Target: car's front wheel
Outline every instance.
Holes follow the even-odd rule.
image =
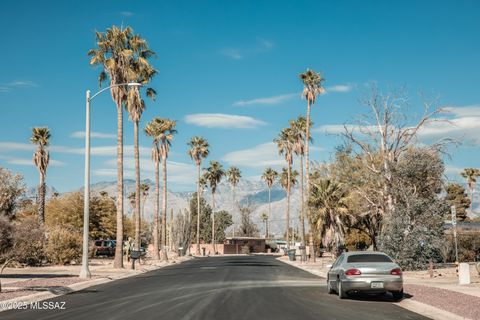
[[[392,293],[394,300],[399,301],[403,298],[403,290],[399,291],[393,291]]]
[[[348,298],[348,295],[347,294],[342,287],[342,283],[340,279],[338,281],[338,295],[340,299],[344,299]]]

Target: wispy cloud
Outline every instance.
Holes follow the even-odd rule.
[[[251,148],[235,151],[226,154],[222,159],[224,161],[232,165],[247,167],[258,168],[269,166],[274,166],[278,167],[284,165],[285,161],[282,157],[278,155],[278,151],[276,146],[272,141],[267,143],[263,143]]]
[[[120,14],[121,15],[125,17],[130,17],[134,15],[134,13],[130,11],[121,11]]]
[[[254,128],[266,124],[264,121],[258,120],[248,116],[234,115],[218,113],[207,114],[205,113],[201,113],[199,114],[195,114],[187,115],[185,118],[186,123],[209,128],[234,128],[245,129]]]
[[[0,142],[0,149],[2,152],[17,151],[28,151],[32,152],[35,150],[35,146],[33,144],[13,142]],[[75,154],[84,155],[84,147],[73,147],[57,145],[50,145],[49,149],[51,153]],[[110,145],[106,146],[91,147],[91,156],[115,156],[117,151],[117,145]],[[133,155],[134,147],[133,145],[124,145],[124,153],[126,156]],[[146,154],[150,155],[150,148],[142,146],[140,146],[138,151],[142,154]]]
[[[0,83],[0,92],[9,92],[14,89],[25,88],[31,88],[38,87],[38,84],[30,80],[16,80],[6,83]]]
[[[280,104],[289,100],[290,100],[296,96],[300,97],[300,93],[291,93],[287,94],[283,94],[275,96],[261,98],[257,98],[248,100],[240,100],[233,103],[234,106],[240,106],[261,105],[275,105]]]
[[[352,84],[341,84],[339,85],[328,86],[324,89],[326,89],[326,93],[332,92],[341,93],[347,93],[351,91],[354,87]]]
[[[111,133],[94,132],[90,132],[90,137],[93,138],[108,139],[112,139],[116,138],[116,135]],[[75,138],[85,138],[85,132],[83,131],[74,131],[70,136],[70,137]]]
[[[245,57],[254,55],[267,52],[271,50],[274,46],[274,42],[270,40],[262,38],[257,38],[255,45],[248,47],[229,47],[221,49],[220,52],[223,55],[231,59],[235,60],[239,60],[245,58]]]
[[[4,160],[6,163],[14,165],[27,166],[34,166],[33,160],[30,158],[21,158],[5,156],[0,156],[0,160]],[[49,165],[52,166],[64,166],[65,164],[64,162],[52,159],[49,160]]]
[[[471,106],[459,107],[445,107],[444,109],[446,113],[442,121],[434,122],[429,124],[419,131],[419,137],[426,139],[440,138],[447,137],[457,139],[458,141],[462,141],[468,145],[473,145],[477,146],[480,145],[480,105],[469,105]]]

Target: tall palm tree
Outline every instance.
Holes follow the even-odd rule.
[[[295,143],[295,141],[290,128],[285,128],[280,132],[279,137],[273,141],[277,144],[278,150],[280,155],[284,155],[285,159],[287,163],[287,184],[286,188],[287,194],[286,219],[286,233],[287,251],[289,248],[289,216],[290,206],[291,184],[291,170],[293,163],[293,154]]]
[[[146,135],[153,138],[151,153],[151,157],[154,163],[155,171],[155,198],[154,205],[153,228],[153,250],[154,252],[153,257],[156,261],[160,259],[159,252],[160,245],[159,244],[159,218],[160,204],[159,200],[160,196],[159,168],[159,164],[161,160],[159,140],[160,132],[160,127],[159,129],[157,118],[155,118],[147,124],[145,130]]]
[[[193,136],[188,144],[190,148],[188,153],[191,158],[195,163],[197,167],[197,215],[196,250],[196,254],[200,256],[200,206],[200,192],[201,186],[200,182],[201,176],[200,169],[203,158],[204,159],[208,156],[209,152],[209,144],[205,138],[197,136]]]
[[[321,178],[313,182],[309,200],[309,204],[313,210],[312,215],[316,224],[316,228],[323,240],[328,235],[333,236],[333,243],[336,250],[344,243],[347,225],[353,219],[349,212],[347,203],[348,199],[348,192],[341,184],[329,179]]]
[[[302,95],[307,101],[306,125],[305,146],[305,158],[306,192],[308,196],[310,193],[310,186],[309,163],[309,142],[307,137],[310,137],[310,127],[311,119],[310,115],[311,111],[311,105],[315,103],[317,95],[321,94],[325,91],[322,85],[322,83],[324,80],[320,73],[316,73],[314,70],[307,69],[305,73],[301,73],[299,76],[304,86],[303,90]],[[307,216],[309,219],[310,232],[309,233],[309,243],[310,259],[315,261],[315,256],[313,240],[313,224],[310,217],[309,207],[307,205]]]
[[[210,166],[206,169],[205,176],[208,182],[212,196],[212,242],[213,246],[214,254],[216,254],[215,233],[215,195],[217,187],[220,182],[225,174],[223,167],[219,162],[215,161],[210,161]]]
[[[133,33],[133,31],[130,27],[124,28],[120,28],[113,26],[104,32],[95,32],[96,40],[97,44],[96,48],[89,50],[87,55],[91,56],[90,65],[100,65],[103,69],[100,73],[98,78],[100,86],[108,77],[112,100],[115,102],[117,110],[117,219],[116,223],[117,227],[116,238],[117,243],[123,243],[123,220],[124,200],[123,169],[123,106],[125,106],[130,95],[130,100],[134,100],[138,102],[138,88],[130,89],[136,91],[133,93],[129,93],[128,87],[120,85],[139,78],[138,74],[141,68],[144,75],[148,73],[146,67],[148,60],[154,53],[147,48],[146,41]],[[116,246],[114,265],[115,268],[123,268],[123,251],[122,246]],[[153,95],[154,91],[148,90],[148,95]],[[148,76],[143,82],[147,81]],[[138,212],[140,206],[137,206]],[[137,195],[139,192],[137,187]]]
[[[177,132],[176,128],[176,121],[170,119],[164,118],[160,118],[159,121],[160,134],[159,138],[160,146],[160,153],[162,161],[163,173],[163,208],[162,231],[162,244],[163,242],[162,251],[163,252],[162,259],[167,261],[167,253],[166,249],[167,243],[166,231],[167,209],[167,160],[171,144],[173,137]]]
[[[280,179],[280,184],[282,187],[287,193],[287,206],[288,210],[286,215],[287,227],[287,233],[286,231],[287,239],[287,248],[289,247],[290,231],[291,230],[289,225],[290,223],[289,209],[290,203],[290,191],[292,187],[296,185],[298,181],[297,179],[299,174],[298,171],[294,170],[292,171],[290,168],[290,173],[288,168],[282,168],[282,172],[280,174],[279,181]]]
[[[305,153],[306,121],[306,117],[300,116],[295,120],[289,120],[290,125],[291,133],[295,142],[294,147],[294,153],[300,157],[300,187],[301,199],[300,203],[301,207],[300,212],[301,235],[301,239],[302,245],[305,245],[305,224],[304,220],[305,216],[305,212],[304,207],[305,207],[304,186],[303,160]],[[309,142],[313,141],[310,135]],[[305,254],[303,250],[303,258]],[[310,122],[310,127],[312,124]]]
[[[466,168],[461,172],[461,176],[466,179],[467,184],[470,192],[470,198],[471,202],[470,209],[472,213],[473,211],[473,200],[476,182],[477,182],[477,177],[479,177],[480,175],[480,170],[475,168]]]
[[[130,119],[134,125],[134,152],[136,189],[135,216],[135,240],[136,250],[140,250],[141,244],[140,233],[141,235],[141,191],[140,168],[139,145],[139,125],[142,114],[146,106],[142,98],[138,87],[133,87],[128,93],[126,104],[126,108]],[[127,81],[139,83],[143,85],[148,84],[157,72],[150,64],[147,59],[154,54],[148,47],[145,40],[135,35],[132,40],[132,48],[133,54],[130,63],[132,72],[127,75]],[[155,101],[156,92],[151,88],[146,89],[146,96]]]
[[[268,189],[268,215],[265,228],[266,228],[266,238],[268,238],[268,219],[270,218],[271,214],[271,189],[274,183],[278,176],[278,172],[277,172],[273,169],[271,167],[267,167],[269,168],[266,168],[262,176],[261,177],[262,181],[263,179],[267,185]]]
[[[32,129],[32,135],[30,139],[31,143],[37,145],[37,148],[33,155],[33,161],[39,172],[40,176],[40,181],[38,189],[38,197],[37,201],[38,205],[38,216],[40,224],[43,225],[45,222],[45,206],[46,188],[45,181],[46,173],[49,163],[49,152],[46,148],[48,147],[50,138],[51,136],[49,128],[45,127],[36,127]]]
[[[241,177],[241,173],[240,169],[232,165],[226,173],[228,181],[231,185],[232,187],[232,207],[234,211],[235,211],[237,207],[236,204],[236,199],[235,195],[236,187]]]

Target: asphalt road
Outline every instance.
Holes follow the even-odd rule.
[[[100,319],[120,319],[137,320],[160,319],[206,319],[210,320],[227,319],[272,319],[276,320],[287,319],[350,319],[386,320],[391,319],[428,319],[397,306],[387,299],[366,297],[352,300],[339,300],[337,296],[327,294],[324,279],[318,277],[281,262],[270,256],[224,257],[198,258],[183,263],[140,275],[96,286],[50,300],[54,302],[64,302],[66,310],[12,310],[0,313],[0,319],[4,320],[83,319],[95,320]]]

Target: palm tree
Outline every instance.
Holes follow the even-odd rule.
[[[475,188],[475,184],[476,186],[477,179],[480,175],[480,170],[475,168],[466,168],[461,172],[461,176],[466,179],[467,184],[470,191],[470,209],[472,213],[473,211],[473,199]]]
[[[329,179],[321,178],[312,183],[312,188],[309,200],[309,206],[313,209],[312,220],[316,222],[316,228],[323,240],[328,235],[332,236],[335,249],[338,249],[344,242],[347,227],[345,226],[352,221],[352,217],[349,212],[347,203],[348,199],[348,192],[341,184]]]
[[[267,224],[268,218],[268,214],[264,212],[263,212],[260,217],[263,222],[264,222],[265,234],[265,239],[267,239],[268,233]]]
[[[280,179],[280,184],[282,187],[287,193],[287,211],[286,215],[287,227],[286,235],[287,241],[287,248],[289,248],[290,230],[290,225],[289,227],[290,221],[289,211],[290,203],[290,192],[291,188],[299,181],[297,179],[299,174],[297,170],[293,170],[286,168],[282,168],[282,172],[280,174],[279,181]]]
[[[159,260],[159,226],[158,228],[159,220],[159,212],[160,208],[159,203],[160,188],[159,175],[159,164],[161,160],[159,141],[160,131],[156,119],[158,118],[155,118],[147,124],[145,128],[145,134],[153,138],[151,153],[151,157],[154,163],[155,171],[155,198],[154,205],[153,228],[153,250],[154,252],[153,257],[155,260]]]
[[[299,76],[304,86],[303,90],[302,95],[307,101],[306,127],[305,144],[305,158],[306,192],[308,196],[310,193],[310,186],[309,163],[309,140],[310,134],[310,130],[311,116],[310,118],[311,105],[315,103],[317,95],[318,95],[324,92],[324,87],[323,89],[322,83],[324,80],[321,74],[317,73],[313,70],[307,69],[305,73],[301,73]],[[313,239],[313,223],[312,223],[308,206],[307,207],[307,216],[309,219],[310,232],[309,233],[309,244],[310,258],[315,262],[315,257]]]
[[[236,187],[241,177],[241,172],[237,167],[233,166],[229,168],[229,169],[226,173],[228,181],[231,184],[232,188],[232,207],[235,212],[236,204],[235,195]]]
[[[196,234],[197,238],[196,247],[196,254],[200,256],[200,193],[200,187],[201,189],[200,181],[201,177],[200,170],[202,160],[208,156],[209,152],[209,145],[206,139],[198,136],[193,136],[188,144],[190,148],[188,153],[191,158],[195,163],[197,167],[197,230]]]
[[[141,97],[140,92],[138,87],[133,87],[128,93],[126,104],[126,108],[129,114],[129,118],[134,124],[134,153],[136,186],[135,219],[135,240],[136,250],[140,250],[141,244],[140,233],[141,235],[141,216],[140,212],[141,208],[141,193],[139,143],[139,125],[142,114],[145,109],[145,102]],[[127,75],[127,81],[139,83],[143,85],[148,84],[157,72],[152,67],[147,60],[153,53],[148,47],[145,40],[135,36],[138,39],[132,40],[132,47],[133,55],[130,61],[132,72]],[[146,96],[155,101],[156,92],[151,88],[146,89]]]
[[[96,32],[97,47],[88,51],[88,55],[91,56],[90,65],[101,65],[103,69],[100,73],[98,78],[100,86],[108,78],[109,80],[111,96],[116,105],[117,111],[117,217],[116,225],[117,225],[116,239],[117,243],[123,243],[123,218],[124,200],[123,195],[124,191],[123,178],[123,107],[129,98],[138,102],[139,98],[138,92],[138,88],[135,87],[133,93],[128,93],[128,87],[121,85],[139,78],[139,72],[141,68],[144,80],[143,83],[148,82],[149,77],[145,77],[145,74],[152,73],[154,69],[149,69],[145,66],[148,65],[147,59],[155,53],[147,48],[146,41],[138,36],[133,34],[133,30],[129,27],[125,28],[120,28],[113,26],[104,32]],[[115,268],[123,268],[123,250],[121,245],[116,246],[114,265]],[[154,91],[148,90],[148,95],[153,95]],[[140,192],[137,187],[137,194]],[[139,212],[139,203],[137,208]]]
[[[223,167],[219,162],[215,161],[210,161],[210,166],[206,169],[205,176],[208,182],[212,196],[212,242],[213,246],[214,254],[216,254],[215,233],[215,195],[217,187],[220,182],[225,174]]]
[[[305,245],[305,224],[304,220],[305,214],[304,206],[305,202],[304,191],[304,185],[303,162],[303,158],[305,154],[306,128],[306,117],[300,116],[295,120],[290,120],[290,125],[291,133],[295,142],[294,147],[294,153],[300,157],[300,187],[301,199],[300,203],[301,207],[300,211],[301,239],[302,245]],[[312,141],[311,135],[309,141]],[[310,127],[312,124],[310,122]],[[303,254],[305,253],[303,250]]]
[[[38,216],[40,224],[44,226],[45,220],[45,202],[46,190],[45,181],[46,173],[49,163],[49,152],[46,148],[48,147],[50,138],[51,136],[49,128],[45,127],[36,127],[32,129],[32,135],[30,139],[31,143],[37,145],[37,148],[33,155],[33,161],[39,172],[40,176],[40,181],[38,189],[38,197],[37,201],[38,205]]]
[[[286,188],[287,194],[286,219],[286,226],[287,230],[286,233],[287,251],[289,248],[289,214],[290,208],[291,180],[291,169],[293,162],[293,153],[295,142],[290,128],[285,128],[280,132],[279,137],[273,141],[277,144],[278,150],[280,155],[284,155],[285,159],[287,163],[287,184]]]
[[[162,250],[163,254],[161,259],[168,260],[167,255],[166,249],[167,241],[166,233],[167,207],[167,161],[168,155],[173,137],[173,135],[177,133],[176,126],[176,121],[165,118],[161,118],[158,120],[159,126],[159,131],[160,153],[162,161],[163,171],[163,208],[162,231],[162,244],[163,242]]]
[[[263,179],[266,183],[268,188],[268,215],[266,223],[266,238],[268,238],[268,220],[271,214],[271,189],[274,183],[278,176],[278,174],[275,170],[270,167],[267,167],[261,177],[262,181]]]

